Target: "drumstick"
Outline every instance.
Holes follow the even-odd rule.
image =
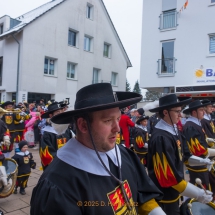
[[[190,214],[191,215],[193,215],[192,210],[191,212],[192,204],[190,203],[188,203],[187,206],[189,210]]]
[[[200,186],[205,192],[207,195],[207,192],[205,188],[202,184],[202,182],[200,178],[196,178],[195,180],[196,184]]]

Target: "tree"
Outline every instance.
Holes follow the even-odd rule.
[[[131,88],[129,83],[126,78],[126,92],[131,92]]]
[[[138,80],[137,80],[134,86],[133,91],[134,92],[140,94],[141,94],[141,89],[140,89]]]
[[[159,99],[162,95],[162,93],[161,92],[153,91],[148,90],[145,95],[145,97],[146,95],[145,100],[153,100],[154,101]]]

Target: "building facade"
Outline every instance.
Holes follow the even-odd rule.
[[[215,26],[212,21],[215,19],[215,0],[206,0],[202,1],[192,0],[163,0],[159,1],[155,0],[143,0],[142,34],[140,85],[143,88],[154,91],[159,91],[165,93],[175,93],[179,96],[214,97],[215,97]]]
[[[66,98],[70,98],[71,105],[74,104],[76,92],[82,87],[93,83],[108,82],[112,84],[114,90],[119,90],[124,91],[126,82],[126,70],[131,64],[102,0],[54,0],[14,19],[8,16],[0,17],[0,95],[1,101],[18,99],[18,102],[26,100],[30,102],[44,98],[46,100],[53,99],[60,101]]]

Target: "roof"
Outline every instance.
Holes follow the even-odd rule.
[[[12,34],[20,32],[23,28],[41,16],[50,10],[62,3],[66,1],[67,0],[53,0],[39,7],[20,16],[15,19],[21,22],[20,23],[7,31],[0,35],[0,40],[2,40]],[[119,36],[110,17],[108,12],[103,1],[104,0],[101,0],[102,4],[104,7],[105,11],[107,14],[113,28],[114,32],[115,32],[118,39],[121,47],[125,55],[125,57],[127,60],[127,67],[132,67],[131,61],[130,60],[121,41]]]
[[[21,30],[30,23],[53,8],[65,1],[66,0],[54,0],[52,1],[47,3],[39,7],[16,18],[16,20],[20,21],[20,23],[7,31],[0,35],[0,40],[1,40],[10,35],[13,33],[19,32]]]

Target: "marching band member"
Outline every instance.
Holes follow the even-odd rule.
[[[41,160],[43,168],[44,169],[52,162],[54,157],[56,156],[57,150],[63,146],[71,137],[72,139],[72,134],[70,130],[69,131],[68,126],[62,134],[58,134],[58,133],[55,129],[51,124],[47,124],[45,128],[43,128],[43,133],[41,141],[40,150],[39,148]],[[58,102],[54,102],[48,106],[48,111],[44,113],[41,117],[41,118],[45,118],[50,120],[52,117],[58,114],[62,113],[62,109],[63,109],[65,105],[59,104]]]
[[[8,101],[2,104],[2,108],[3,108],[9,112],[7,113],[5,113],[2,118],[2,122],[3,120],[6,124],[9,130],[11,138],[10,141],[11,142],[9,148],[8,146],[6,151],[5,149],[5,157],[10,157],[10,153],[13,149],[13,145],[16,135],[15,124],[19,124],[18,123],[21,119],[21,117],[19,113],[21,111],[15,110],[13,109],[14,105],[14,102]]]
[[[149,138],[147,128],[147,122],[149,118],[148,116],[142,115],[136,122],[135,128],[133,128],[132,135],[133,133],[134,141],[134,151],[140,159],[141,163],[144,165],[146,165],[147,161],[146,156],[147,158],[148,148],[148,142]]]
[[[186,139],[187,148],[191,154],[192,154],[197,157],[199,161],[197,162],[195,166],[190,166],[190,163],[186,164],[187,168],[189,171],[190,177],[190,181],[192,184],[196,184],[195,180],[196,178],[200,178],[205,188],[211,190],[211,185],[209,179],[209,172],[212,163],[208,157],[215,156],[215,149],[210,148],[208,144],[206,139],[206,135],[201,123],[201,122],[204,117],[204,107],[210,104],[209,100],[208,103],[203,102],[203,104],[200,100],[196,100],[189,104],[189,107],[182,112],[186,114],[190,114],[190,115],[186,121],[183,132]],[[204,164],[206,165],[202,165],[202,159],[206,160],[208,161]]]
[[[150,177],[156,185],[164,194],[164,198],[157,202],[167,215],[180,215],[179,204],[179,200],[180,196],[186,196],[191,198],[195,198],[199,201],[204,203],[208,203],[212,200],[211,191],[206,194],[204,190],[199,188],[184,180],[184,176],[182,156],[182,150],[184,153],[184,147],[186,147],[185,140],[181,134],[178,130],[176,125],[179,120],[181,116],[181,106],[189,103],[192,99],[187,99],[183,101],[178,102],[177,98],[175,94],[169,94],[159,99],[159,107],[149,110],[151,112],[159,112],[161,119],[155,126],[148,145],[148,171]],[[183,157],[188,160],[191,156],[189,152]]]

